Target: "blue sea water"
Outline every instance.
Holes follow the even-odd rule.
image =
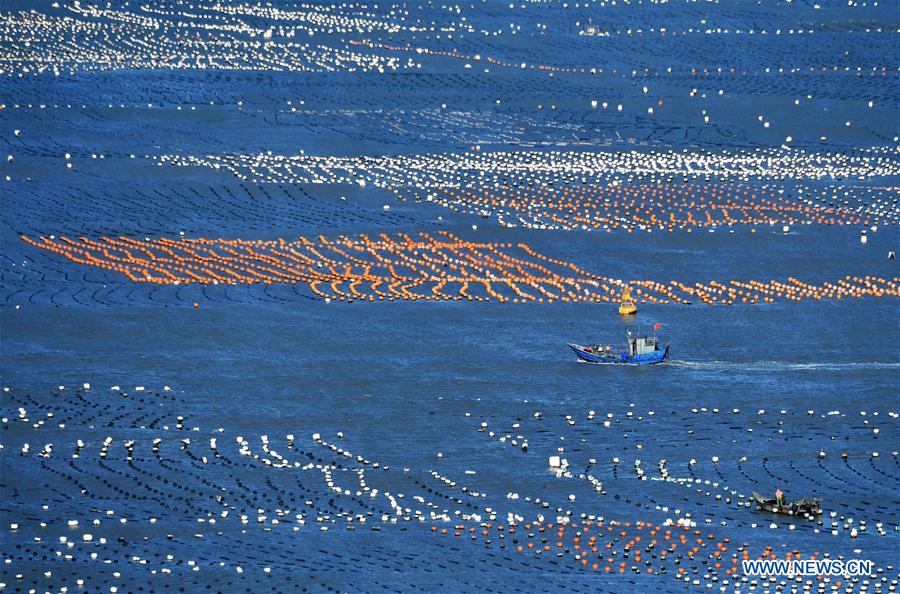
[[[161,164],[161,155],[417,156],[471,151],[680,151],[719,154],[779,147],[853,157],[881,150],[885,163],[897,158],[896,3],[775,2],[403,3],[392,5],[314,5],[323,14],[392,22],[406,9],[423,30],[353,29],[317,24],[304,4],[273,2],[283,12],[227,17],[212,4],[112,3],[109,13],[85,17],[78,5],[13,1],[0,6],[9,48],[0,85],[0,143],[7,158],[0,167],[0,384],[0,445],[0,589],[7,591],[173,592],[572,591],[583,592],[785,591],[794,586],[714,569],[711,544],[728,541],[725,565],[740,548],[872,559],[878,568],[866,591],[885,591],[897,576],[899,311],[894,297],[723,306],[642,304],[637,320],[621,320],[612,304],[325,303],[299,285],[166,286],[129,282],[119,274],[77,264],[24,243],[19,236],[261,239],[448,231],[472,241],[526,243],[540,253],[613,278],[695,282],[738,280],[832,282],[850,275],[896,279],[896,178],[749,179],[754,188],[888,206],[863,245],[860,226],[740,226],[668,234],[517,229],[369,185],[237,179],[231,171]],[[34,14],[118,26],[105,45],[128,55],[131,38],[155,40],[137,58],[175,41],[179,27],[146,28],[128,23],[149,9],[181,12],[182,29],[199,30],[202,13],[264,31],[303,22],[313,46],[362,51],[352,40],[603,72],[592,74],[505,68],[480,60],[383,49],[364,53],[419,61],[420,66],[383,73],[350,71],[333,60],[305,72],[273,70],[244,45],[245,70],[177,69],[134,64],[110,69],[84,50],[78,70],[59,49],[88,35],[36,22]],[[692,521],[704,546],[694,559],[681,549],[664,561],[651,548],[639,562],[623,545],[638,533],[608,537],[623,575],[582,566],[568,528],[563,547],[535,525],[600,519],[632,524]],[[578,364],[565,343],[615,342],[658,321],[673,360],[649,369]],[[754,490],[768,495],[780,486],[791,497],[823,497],[820,521],[772,516],[743,505]],[[36,62],[26,35],[62,73],[21,71]],[[822,588],[859,593],[863,583],[830,578]],[[554,455],[568,459],[570,473],[557,476],[547,464]],[[516,550],[545,536],[551,551]],[[609,37],[578,35],[588,19]],[[275,32],[276,50],[299,53]],[[259,4],[229,2],[224,7],[247,10]],[[515,535],[495,528],[519,523]]]

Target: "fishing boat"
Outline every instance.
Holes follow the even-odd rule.
[[[779,504],[776,499],[766,498],[757,492],[753,492],[752,497],[756,504],[758,510],[779,514],[797,516],[813,516],[822,514],[821,504],[822,498],[802,498],[794,502],[786,502]]]
[[[637,311],[637,308],[631,296],[631,288],[627,286],[623,288],[620,300],[620,305],[618,310],[619,314],[625,316],[636,315]]]
[[[586,36],[600,36],[600,31],[598,26],[594,25],[589,22],[584,28],[579,31],[579,35]]]
[[[669,353],[669,343],[661,348],[655,333],[661,325],[657,323],[654,327],[654,334],[646,336],[634,335],[629,331],[625,351],[617,351],[613,349],[612,345],[586,346],[571,343],[567,344],[576,354],[581,361],[600,364],[641,365],[652,365],[664,362]]]

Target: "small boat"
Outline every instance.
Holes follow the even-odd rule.
[[[600,31],[598,26],[594,25],[590,21],[584,28],[579,31],[579,35],[586,36],[596,36],[600,35]]]
[[[620,300],[620,305],[618,310],[619,314],[625,316],[636,315],[637,311],[637,308],[631,296],[631,287],[625,286],[622,292]]]
[[[822,498],[802,498],[793,502],[789,502],[779,505],[775,499],[771,498],[766,498],[757,492],[753,492],[752,497],[756,504],[758,510],[767,511],[778,514],[797,516],[813,516],[822,514],[821,504]]]
[[[669,353],[669,344],[661,348],[655,335],[642,337],[638,335],[634,336],[629,331],[626,352],[616,352],[611,345],[591,346],[584,346],[572,343],[567,344],[576,354],[581,361],[600,364],[641,365],[652,365],[664,362]],[[659,328],[660,324],[656,324],[655,331]]]

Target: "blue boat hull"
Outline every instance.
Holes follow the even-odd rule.
[[[568,345],[576,354],[580,360],[587,362],[601,364],[630,365],[649,365],[658,364],[664,362],[668,356],[669,350],[669,345],[666,345],[664,349],[649,353],[637,355],[631,355],[624,353],[608,356],[599,355],[592,353],[582,346],[570,343]]]

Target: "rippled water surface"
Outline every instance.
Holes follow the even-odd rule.
[[[0,179],[0,414],[0,592],[540,592],[890,592],[898,580],[898,274],[889,253],[898,248],[896,8],[892,3],[600,2],[364,4],[117,2],[104,5],[15,1],[0,5]],[[579,364],[566,343],[619,345],[658,322],[672,358],[658,367]],[[769,579],[740,573],[742,559],[824,557],[874,560],[871,576]],[[749,497],[780,488],[791,498],[820,497],[824,514],[812,520],[756,511]],[[615,302],[624,283],[639,290],[637,319],[619,318]],[[578,35],[590,22],[600,35]]]

